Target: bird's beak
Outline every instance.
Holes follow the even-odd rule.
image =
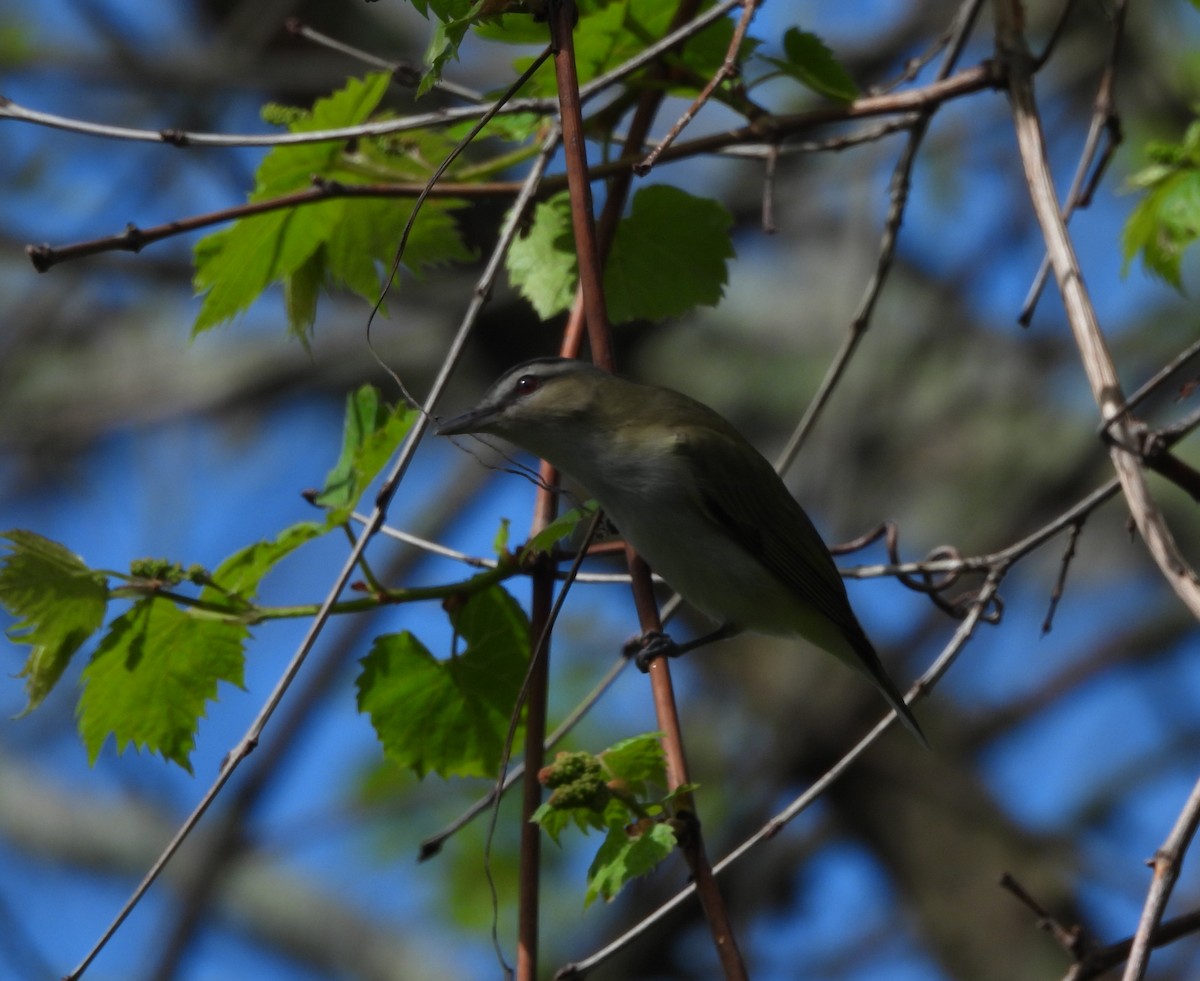
[[[449,436],[476,433],[486,430],[488,423],[494,414],[492,408],[475,407],[448,420],[439,422],[435,433],[440,436]]]

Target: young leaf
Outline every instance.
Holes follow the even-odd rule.
[[[548,524],[524,545],[521,555],[522,559],[534,554],[549,553],[557,542],[570,536],[585,517],[590,518],[595,509],[573,508]]]
[[[601,753],[601,761],[614,778],[623,782],[640,795],[646,794],[646,785],[652,783],[662,786],[666,785],[665,757],[661,742],[662,733],[654,732],[627,738]]]
[[[470,596],[451,616],[457,633],[467,641],[467,650],[439,661],[410,632],[377,637],[369,654],[361,662],[363,669],[357,681],[359,710],[368,713],[388,758],[422,777],[431,770],[442,776],[495,776],[527,662],[529,642],[528,622],[516,602],[498,586]]]
[[[600,897],[610,901],[626,883],[649,872],[670,855],[676,846],[677,838],[672,825],[663,822],[640,821],[631,826],[620,824],[611,826],[588,871],[585,907]]]
[[[499,525],[493,540],[493,553],[502,559],[507,554],[510,529],[510,521],[506,518],[502,518]]]
[[[12,530],[0,534],[7,543],[6,554],[0,566],[0,605],[18,620],[7,634],[14,642],[30,645],[32,649],[19,676],[26,678],[27,705],[21,714],[26,714],[38,706],[57,682],[77,650],[103,623],[108,597],[105,574],[89,569],[82,559],[59,544],[29,531]]]
[[[327,526],[335,526],[344,522],[367,486],[379,474],[400,441],[407,433],[416,419],[417,411],[400,405],[389,406],[381,402],[379,391],[369,384],[348,395],[341,454],[337,463],[327,476],[324,488],[316,499],[316,503],[331,510],[327,519]]]
[[[613,2],[581,3],[574,38],[576,68],[580,83],[584,84],[627,61],[666,35],[675,13],[674,5],[657,0],[613,0]],[[725,58],[734,29],[732,19],[722,18],[687,40],[684,45],[669,56],[671,67],[685,66],[692,76],[669,82],[669,91],[695,90],[714,74]],[[480,21],[474,29],[478,37],[500,42],[525,45],[546,43],[548,36],[545,24],[521,14],[506,14]],[[557,94],[553,65],[547,64],[538,71],[523,90],[522,95],[548,97]],[[525,57],[515,60],[514,71],[521,72],[528,68],[533,58]],[[743,53],[752,50],[757,42],[749,40],[743,45]]]
[[[733,219],[720,204],[664,184],[640,189],[634,197],[631,214],[619,223],[604,282],[610,320],[615,324],[637,319],[657,320],[684,314],[697,305],[717,305],[728,277],[727,260],[735,256],[729,232]],[[538,206],[530,233],[512,245],[507,262],[511,280],[544,320],[569,307],[574,297],[577,275],[567,196],[559,195]]]
[[[813,91],[838,101],[849,102],[857,98],[859,91],[853,80],[818,35],[792,27],[785,32],[783,43],[786,59],[764,57],[765,61],[769,62],[786,75],[795,79]]]
[[[718,203],[664,184],[642,188],[633,198],[631,214],[619,224],[606,270],[604,286],[610,320],[615,324],[637,319],[658,320],[684,314],[697,305],[717,306],[727,279],[727,261],[735,256],[730,236],[732,216]]]
[[[1140,252],[1145,269],[1182,292],[1180,265],[1183,253],[1200,235],[1200,122],[1193,122],[1179,145],[1160,142],[1149,144],[1147,153],[1152,162],[1129,179],[1130,186],[1147,190],[1146,194],[1130,214],[1122,234],[1125,274],[1133,258]]]
[[[663,820],[673,800],[694,790],[692,785],[682,786],[657,800],[649,798],[649,784],[665,785],[665,758],[659,742],[661,733],[649,733],[627,739],[596,755],[583,752],[561,752],[537,774],[540,782],[553,792],[532,818],[556,841],[567,826],[573,822],[585,833],[594,828],[606,830],[606,838],[589,869],[586,904],[601,896],[610,900],[626,882],[651,870],[674,849],[676,837],[673,827]]]
[[[83,673],[84,689],[77,708],[78,728],[93,764],[110,734],[121,753],[131,744],[138,750],[145,748],[191,772],[189,757],[206,703],[217,698],[218,681],[243,686],[243,643],[250,633],[244,625],[193,616],[162,599],[146,598],[113,622]]]
[[[285,529],[272,540],[258,542],[243,548],[223,561],[212,575],[212,579],[218,588],[208,587],[212,594],[205,597],[218,602],[223,595],[232,595],[247,600],[252,599],[257,592],[261,579],[284,557],[305,543],[323,534],[328,530],[328,526],[314,522],[302,522]]]
[[[568,194],[563,192],[537,205],[529,231],[514,241],[505,260],[511,283],[533,306],[543,321],[568,308],[573,301],[577,278]]]
[[[445,65],[452,59],[457,59],[459,44],[488,0],[414,0],[413,6],[427,19],[431,12],[437,20],[432,37],[425,54],[426,73],[422,79],[417,92],[418,97],[425,94],[440,78]]]

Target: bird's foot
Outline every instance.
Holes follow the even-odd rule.
[[[626,642],[625,649],[626,656],[632,656],[638,668],[644,673],[648,672],[653,661],[661,657],[676,657],[685,652],[667,633],[659,631],[648,631]]]

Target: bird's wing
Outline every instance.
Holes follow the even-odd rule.
[[[677,451],[688,459],[703,509],[718,524],[761,561],[791,592],[851,636],[863,635],[833,561],[816,528],[767,461],[756,453],[751,455],[731,440],[708,432],[701,447],[685,433],[677,440]],[[786,514],[791,533],[780,534],[779,517]]]
[[[814,525],[767,461],[756,453],[748,455],[732,437],[716,437],[709,431],[700,446],[684,432],[677,435],[676,450],[686,457],[694,474],[700,502],[707,515],[747,549],[800,600],[835,626],[854,655],[829,647],[830,651],[868,676],[902,720],[924,746],[929,744],[897,687],[888,676],[874,648],[853,611],[834,561]],[[773,533],[781,515],[787,515],[790,534]]]

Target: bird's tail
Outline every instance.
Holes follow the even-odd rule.
[[[855,657],[855,666],[865,673],[884,697],[904,725],[918,740],[928,750],[929,743],[915,717],[905,702],[903,696],[887,674],[873,646],[865,634],[861,631],[846,638],[853,646]]]

